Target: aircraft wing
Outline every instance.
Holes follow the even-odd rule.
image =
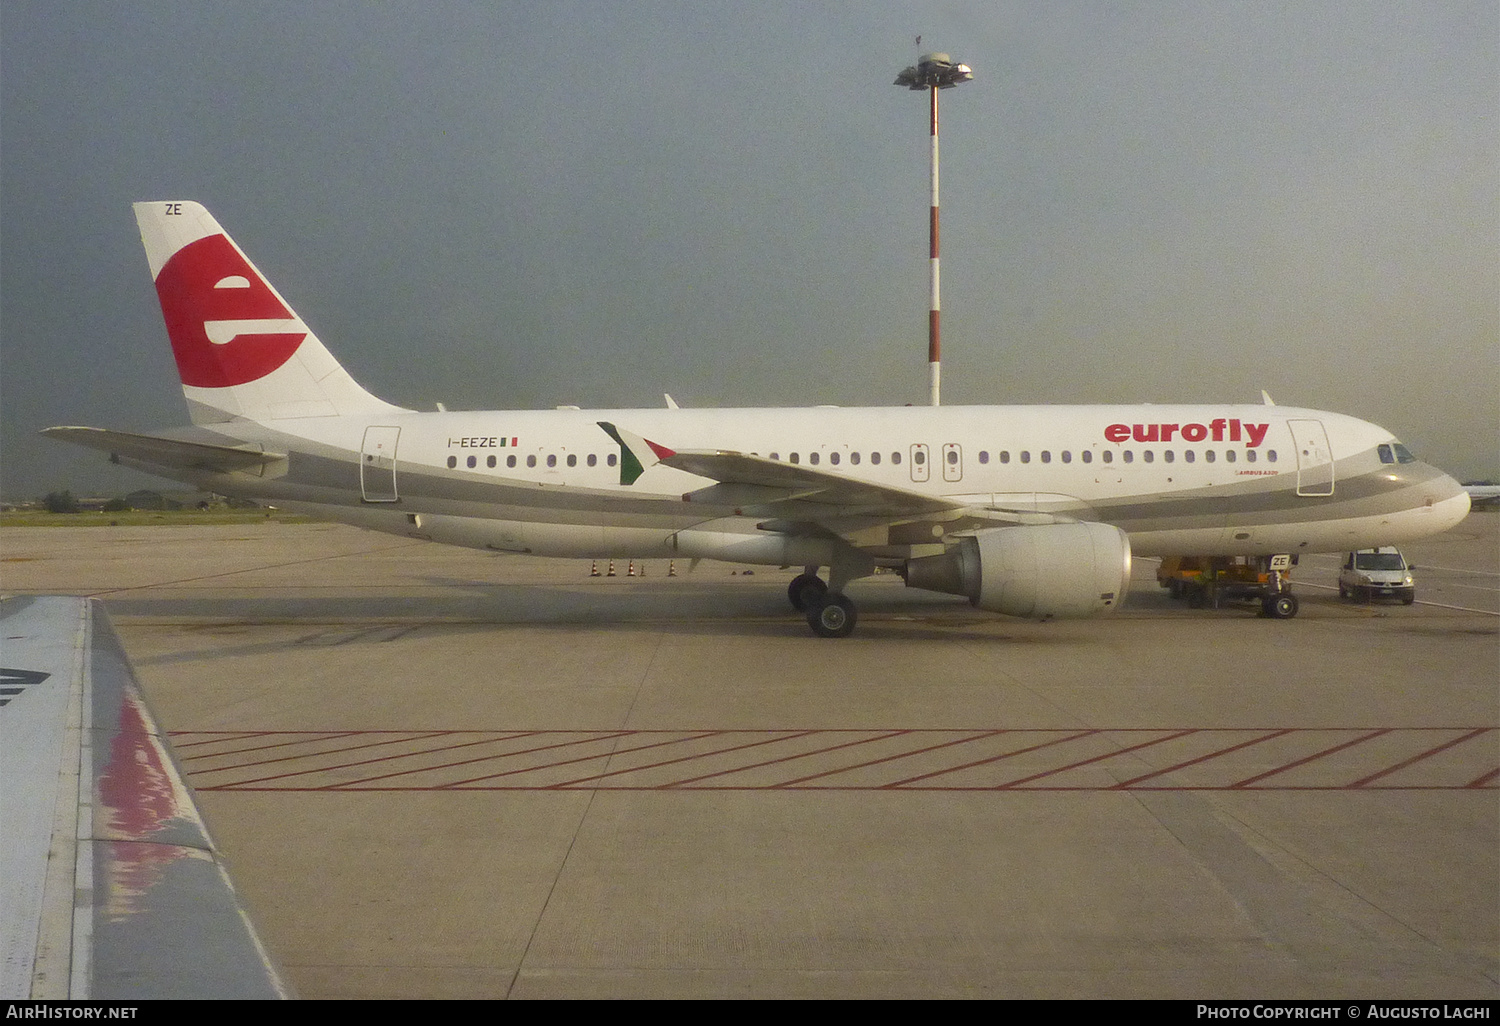
[[[286,458],[284,454],[263,452],[259,449],[247,449],[90,427],[61,426],[44,429],[41,434],[99,450],[138,462],[167,467],[227,473],[262,468]]]
[[[53,596],[0,599],[0,637],[4,637],[0,681],[0,835],[0,1000],[117,1000],[173,998],[285,998],[291,996],[252,928],[161,731],[147,708],[103,608],[90,599]]]
[[[835,472],[744,453],[720,450],[674,450],[602,421],[599,425],[622,446],[622,483],[631,484],[649,467],[660,464],[719,482],[683,495],[683,501],[732,508],[738,515],[767,517],[761,528],[781,533],[837,535],[856,547],[878,549],[896,545],[932,544],[948,534],[985,527],[1071,522],[1067,516],[974,503],[846,477]]]

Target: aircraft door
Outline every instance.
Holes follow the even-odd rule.
[[[961,481],[963,472],[961,446],[957,443],[944,443],[942,451],[942,471],[944,480],[950,482]]]
[[[910,472],[911,480],[915,482],[925,482],[929,480],[930,472],[928,445],[921,443],[911,444],[909,455]]]
[[[1297,468],[1298,472],[1297,491],[1298,496],[1326,496],[1334,494],[1335,474],[1333,457],[1324,426],[1317,420],[1289,420],[1288,424],[1297,450]]]
[[[365,431],[361,450],[360,475],[362,497],[365,502],[395,502],[399,499],[395,475],[397,444],[401,428],[393,426],[369,426]]]

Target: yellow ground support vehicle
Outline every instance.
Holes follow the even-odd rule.
[[[1259,600],[1264,616],[1280,619],[1295,617],[1300,604],[1290,590],[1290,569],[1298,562],[1295,556],[1282,554],[1269,556],[1164,556],[1156,572],[1159,586],[1168,589],[1173,598],[1187,601],[1194,608],[1209,607],[1217,609],[1224,600]]]

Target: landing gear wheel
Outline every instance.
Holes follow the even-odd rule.
[[[1289,592],[1283,592],[1263,599],[1263,609],[1266,616],[1277,619],[1286,619],[1294,617],[1297,613],[1299,608],[1299,603],[1296,597]]]
[[[804,573],[793,579],[788,586],[788,597],[793,608],[801,612],[807,612],[815,607],[827,592],[827,584],[816,575]]]
[[[807,610],[807,620],[809,625],[818,636],[829,638],[839,638],[846,637],[853,631],[857,618],[855,606],[851,600],[841,594],[828,594],[823,596]]]

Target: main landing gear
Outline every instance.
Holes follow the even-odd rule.
[[[804,614],[810,627],[817,635],[827,638],[843,638],[851,634],[858,619],[855,604],[846,596],[830,589],[829,585],[816,575],[816,567],[811,567],[792,581],[788,588],[788,598],[793,607]]]

